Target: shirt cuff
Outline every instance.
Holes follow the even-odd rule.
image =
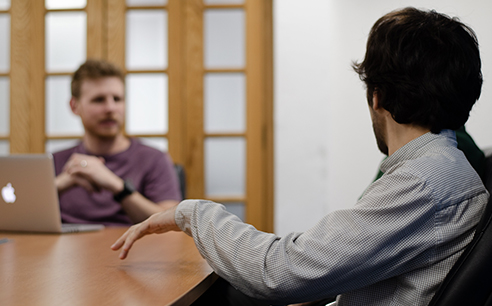
[[[190,223],[191,219],[195,206],[199,201],[195,200],[185,200],[180,203],[177,207],[175,213],[175,221],[177,225],[182,231],[191,236],[192,236],[191,225]]]

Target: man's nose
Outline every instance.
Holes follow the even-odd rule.
[[[114,111],[116,108],[117,103],[113,97],[107,97],[106,100],[105,106],[107,111]]]

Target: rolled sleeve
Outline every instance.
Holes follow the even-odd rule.
[[[191,216],[193,212],[195,205],[200,201],[194,200],[185,200],[180,203],[177,207],[176,211],[175,212],[175,221],[177,225],[182,231],[191,236],[192,236],[192,234],[190,222]]]

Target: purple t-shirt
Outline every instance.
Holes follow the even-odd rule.
[[[130,146],[127,150],[110,156],[103,156],[106,167],[122,179],[128,179],[143,196],[155,203],[165,200],[181,200],[181,196],[178,179],[172,161],[168,154],[144,145],[138,140],[132,138]],[[113,200],[113,194],[107,190],[90,193],[78,185],[59,194],[60,206],[62,221],[68,223],[96,223],[108,225],[130,225],[132,222],[119,203]],[[89,155],[94,155],[86,150],[82,143],[74,147],[53,154],[56,175],[60,174],[65,164],[73,153],[77,153]]]

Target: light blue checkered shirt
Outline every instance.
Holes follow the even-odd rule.
[[[181,229],[193,237],[200,252],[217,274],[248,295],[276,303],[290,303],[308,301],[338,295],[336,305],[427,305],[441,282],[472,237],[477,223],[488,199],[488,194],[479,177],[470,165],[462,152],[457,149],[454,131],[446,130],[438,134],[428,133],[408,143],[386,159],[380,166],[385,175],[369,186],[354,208],[336,211],[325,216],[309,230],[303,233],[292,233],[282,237],[258,231],[226,211],[222,205],[206,201],[190,200],[181,203],[176,212],[176,220]]]

